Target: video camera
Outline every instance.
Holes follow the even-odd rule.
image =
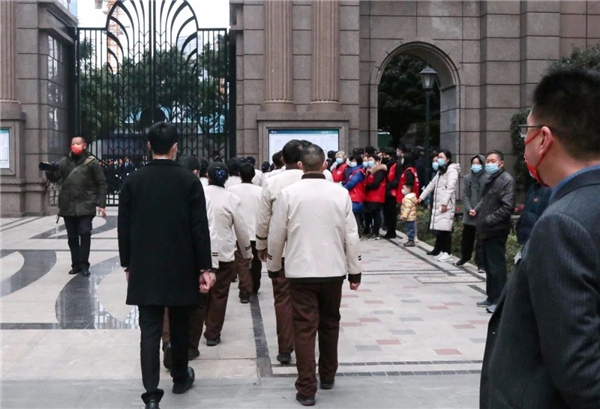
[[[60,170],[57,162],[40,162],[38,167],[40,171],[52,172]]]

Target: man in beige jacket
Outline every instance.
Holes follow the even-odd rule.
[[[289,280],[292,303],[298,377],[296,384],[297,392],[296,399],[304,406],[314,406],[317,387],[315,353],[315,340],[318,331],[319,343],[319,375],[322,389],[333,389],[338,363],[337,349],[339,336],[340,310],[343,280],[348,275],[351,290],[357,290],[361,280],[361,272],[358,229],[347,190],[340,186],[326,181],[323,171],[326,167],[325,154],[319,146],[312,145],[302,149],[301,164],[304,173],[302,180],[282,190],[276,199],[270,225],[267,268],[269,272],[282,270],[283,264],[283,252],[286,245],[285,276]]]
[[[269,234],[269,226],[271,219],[273,205],[278,194],[285,188],[301,180],[303,173],[299,168],[302,150],[302,143],[296,139],[287,143],[282,150],[283,160],[286,168],[278,174],[269,178],[265,182],[257,219],[256,234],[256,246],[261,262],[267,262],[267,241]],[[278,341],[278,361],[286,365],[291,363],[291,354],[294,348],[294,338],[292,320],[292,310],[289,284],[283,273],[274,272],[268,275],[272,279]]]

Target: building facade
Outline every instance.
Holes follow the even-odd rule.
[[[552,61],[571,53],[573,47],[586,47],[600,42],[600,1],[366,1],[352,0],[297,1],[231,0],[231,28],[237,49],[237,145],[239,155],[256,155],[262,160],[269,160],[269,129],[310,128],[339,128],[339,148],[345,150],[369,144],[376,145],[378,85],[385,66],[395,55],[404,54],[421,58],[437,71],[441,95],[440,145],[457,155],[465,167],[471,155],[495,149],[511,153],[509,129],[511,115],[529,105],[532,90]],[[507,161],[509,166],[517,159],[509,156]]]
[[[73,102],[72,81],[74,74],[72,29],[76,26],[76,19],[61,2],[46,0],[31,1],[25,0],[0,1],[0,212],[3,217],[17,217],[27,215],[44,215],[50,212],[46,181],[42,172],[38,170],[38,162],[58,160],[68,151],[69,137],[73,119],[68,105]]]

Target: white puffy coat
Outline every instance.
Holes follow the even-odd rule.
[[[430,224],[430,229],[438,231],[452,231],[452,227],[453,223],[456,204],[456,193],[461,170],[459,164],[451,163],[445,173],[438,172],[420,196],[423,200],[433,192],[434,195],[432,207],[432,216]],[[447,205],[447,212],[442,213],[442,205]]]

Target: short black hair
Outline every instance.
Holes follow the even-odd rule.
[[[164,121],[153,124],[150,128],[148,134],[148,139],[152,150],[155,154],[163,155],[167,154],[170,150],[178,141],[178,134],[176,126],[170,123]]]
[[[533,125],[545,125],[551,127],[553,131],[570,156],[577,159],[595,157],[600,154],[600,116],[597,109],[600,105],[600,73],[589,69],[576,68],[556,69],[543,77],[534,92],[532,113],[538,123]]]
[[[207,175],[207,171],[209,166],[209,162],[206,159],[202,158],[198,161],[200,162],[200,167],[199,171],[200,177],[206,177]]]
[[[331,150],[329,151],[328,151],[327,155],[328,159],[335,159],[336,153],[335,151]]]
[[[370,146],[365,147],[365,152],[371,156],[373,156],[375,154],[376,150],[374,147],[369,145]]]
[[[200,171],[201,167],[199,159],[193,155],[183,155],[185,156],[181,156],[178,160],[178,163],[185,168],[192,172],[196,170]]]
[[[491,155],[497,155],[501,161],[504,161],[504,155],[501,151],[497,150],[494,150],[487,153],[486,158]]]
[[[279,151],[272,155],[272,162],[275,166],[278,169],[284,166],[283,160],[282,153],[283,152]]]
[[[230,158],[226,163],[227,166],[229,171],[229,175],[232,176],[239,176],[240,162],[237,158]]]
[[[229,177],[229,171],[227,166],[222,162],[213,162],[208,168],[207,172],[209,180],[209,184],[216,185],[221,187],[225,187],[224,186]]]
[[[364,154],[365,150],[362,148],[355,148],[355,150],[354,148],[352,152],[353,154],[354,155],[360,155]]]
[[[83,143],[87,144],[87,138],[85,136],[81,135],[76,135],[72,137],[71,140],[77,138],[81,138],[83,142]]]
[[[248,162],[241,165],[240,168],[239,173],[243,183],[251,183],[256,174],[256,170],[252,164]]]
[[[282,150],[282,156],[284,164],[293,164],[301,161],[301,155],[303,147],[302,142],[295,139],[290,141],[285,144]]]
[[[350,161],[355,161],[358,165],[362,165],[363,163],[363,159],[362,154],[355,154],[350,157]]]
[[[313,172],[322,171],[325,160],[325,154],[323,150],[319,145],[311,144],[303,149],[301,157],[302,167],[305,172]]]
[[[248,156],[247,158],[246,156],[246,161],[251,164],[254,165],[256,164],[256,159],[254,157],[250,156]]]
[[[262,163],[261,168],[262,172],[265,173],[269,171],[270,169],[270,163],[267,161],[266,161]]]

